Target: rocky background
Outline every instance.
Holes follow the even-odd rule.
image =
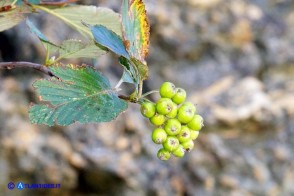
[[[187,90],[189,94],[188,100],[197,103],[199,113],[204,116],[205,126],[195,144],[195,149],[182,159],[174,158],[167,162],[159,161],[156,157],[158,146],[153,145],[150,136],[152,128],[149,122],[140,115],[138,105],[129,104],[129,109],[112,122],[86,125],[76,124],[66,127],[52,127],[32,125],[28,118],[28,105],[37,100],[31,85],[34,80],[44,76],[32,70],[0,70],[0,192],[7,195],[38,194],[51,195],[244,195],[294,195],[294,22],[294,2],[290,0],[185,0],[145,0],[151,25],[151,46],[148,61],[150,69],[150,78],[145,83],[144,90],[157,89],[163,81],[171,81]],[[23,60],[41,63],[45,54],[40,43],[29,31],[23,23],[16,28],[0,33],[0,61]],[[57,41],[78,36],[72,30],[54,18],[41,14],[35,19],[46,36]],[[113,55],[107,54],[96,61],[96,67],[108,76],[113,84],[117,83],[122,70]],[[29,183],[61,183],[61,189],[11,191],[6,188],[9,181]],[[118,11],[121,3],[114,0],[84,0],[82,4],[95,4],[108,7]]]

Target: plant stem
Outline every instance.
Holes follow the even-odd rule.
[[[145,102],[149,102],[154,104],[154,102],[146,98],[142,97],[138,100],[137,104],[138,103],[141,104]]]
[[[150,91],[146,93],[145,93],[140,97],[143,98],[153,93],[159,93],[159,90],[154,90]]]
[[[123,82],[123,78],[121,78],[117,84],[116,83],[115,89],[118,89]]]
[[[0,62],[0,69],[5,69],[22,68],[32,68],[52,77],[54,77],[59,78],[53,74],[45,65],[39,64],[29,62],[25,62],[19,61],[21,62]]]
[[[142,94],[143,86],[143,82],[141,79],[139,83],[138,96],[136,97],[141,98]]]
[[[15,4],[17,1],[18,0],[14,0],[11,4],[11,5],[15,5]]]
[[[46,52],[45,63],[46,65],[49,59],[49,47],[47,43],[46,48]]]

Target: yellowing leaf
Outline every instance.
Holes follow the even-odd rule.
[[[123,36],[125,45],[127,49],[131,56],[139,60],[145,65],[145,59],[148,54],[149,48],[149,42],[150,26],[147,17],[144,3],[140,0],[123,0],[122,11]]]

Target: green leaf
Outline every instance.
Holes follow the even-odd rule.
[[[113,52],[120,56],[124,56],[125,58],[129,59],[130,57],[120,37],[112,31],[108,29],[104,26],[100,25],[96,25],[94,26],[88,25],[91,30],[92,33],[96,42],[101,45],[107,48]]]
[[[132,65],[137,69],[140,76],[141,80],[144,80],[148,78],[148,76],[149,70],[147,65],[141,61],[135,58],[131,58]]]
[[[36,35],[40,40],[44,46],[48,51],[48,53],[51,53],[57,51],[60,47],[49,41],[45,35],[28,19],[26,19],[26,23],[32,33]]]
[[[55,60],[50,60],[48,59],[50,55],[51,54],[59,50],[60,48],[60,47],[56,45],[47,39],[47,38],[32,22],[28,19],[26,19],[26,23],[32,33],[36,35],[39,39],[43,45],[46,50],[47,54],[46,56],[45,63],[46,65],[50,65]],[[55,59],[55,56],[52,58]]]
[[[122,75],[123,82],[131,83],[133,84],[137,84],[139,83],[139,79],[138,72],[135,66],[134,68],[127,59],[121,56],[119,59],[120,64],[124,67],[123,77]]]
[[[42,101],[46,103],[42,105],[35,105],[30,108],[29,115],[32,123],[43,124],[51,126],[55,124],[64,125],[62,126],[69,125],[75,122],[85,123],[96,122],[106,122],[114,119],[123,111],[127,109],[127,102],[119,99],[115,91],[111,87],[107,78],[97,71],[90,67],[81,67],[66,65],[68,66],[55,66],[51,67],[51,71],[60,79],[53,78],[49,79],[42,79],[35,82],[33,86],[34,86],[39,94]]]
[[[11,28],[18,24],[25,19],[25,14],[30,13],[31,13],[31,10],[26,6],[18,6],[16,7],[11,9],[11,10],[3,12],[0,12],[0,32]]]
[[[62,20],[67,24],[74,28],[87,37],[93,37],[91,32],[90,29],[83,25],[81,22],[82,21],[86,23],[91,25],[95,25],[99,24],[104,26],[113,31],[120,36],[121,36],[122,32],[121,31],[121,26],[120,19],[119,15],[110,9],[106,8],[101,8],[94,6],[80,6],[76,5],[74,6],[70,6],[61,8],[53,9],[53,10],[40,6],[34,6],[44,11],[57,17]]]
[[[150,26],[147,17],[144,3],[140,0],[123,0],[122,11],[123,38],[125,39],[126,47],[130,55],[145,64],[145,59],[148,54],[149,46],[149,42]]]
[[[43,34],[36,27],[31,21],[27,19],[26,22],[32,33],[33,33],[38,36],[38,37],[42,43],[43,43],[45,48],[47,49],[49,54],[58,51],[60,56],[59,56],[57,61],[61,59],[68,58],[79,58],[83,57],[88,58],[96,58],[101,55],[107,53],[93,43],[86,44],[81,42],[80,40],[65,40],[62,44],[61,46],[58,46],[53,43],[47,39],[47,37]]]
[[[58,58],[79,58],[83,57],[88,58],[96,58],[106,53],[105,51],[100,49],[95,43],[91,43],[87,44],[83,43],[79,40],[65,40],[60,47],[59,53],[60,57]]]
[[[56,45],[52,43],[46,38],[46,36],[44,34],[43,35],[39,29],[37,29],[37,27],[28,19],[26,19],[26,23],[28,27],[29,27],[31,32],[37,36],[41,41],[51,43],[49,44]]]
[[[40,4],[41,1],[39,0],[26,0],[28,3],[33,4]],[[23,0],[17,0],[16,4],[21,5],[23,4]]]

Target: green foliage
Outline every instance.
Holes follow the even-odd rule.
[[[26,23],[32,33],[36,35],[39,39],[46,49],[48,54],[50,54],[54,52],[55,52],[60,49],[60,47],[53,43],[49,41],[45,35],[28,19],[27,18]]]
[[[58,58],[79,58],[83,57],[88,58],[96,58],[106,53],[106,52],[93,43],[86,44],[79,40],[65,40],[60,47],[59,53],[60,57]]]
[[[100,48],[93,42],[88,44],[81,41],[72,39],[70,40],[66,40],[59,46],[58,46],[47,39],[45,35],[40,32],[31,21],[27,19],[26,22],[32,33],[33,33],[38,36],[38,37],[43,44],[47,51],[48,55],[49,56],[54,53],[58,52],[59,54],[58,58],[54,61],[56,62],[62,59],[73,58],[79,58],[83,57],[88,58],[96,58],[106,53],[105,51]]]
[[[51,71],[60,79],[53,78],[49,79],[42,79],[35,82],[33,86],[35,87],[43,104],[41,105],[35,105],[30,108],[29,114],[32,123],[43,124],[51,126],[55,124],[64,125],[69,125],[75,122],[85,123],[94,122],[106,122],[114,119],[123,111],[127,108],[127,103],[117,97],[115,90],[111,88],[108,79],[97,71],[90,67],[80,67],[68,65],[66,66],[55,66],[51,67]]]
[[[28,3],[33,4],[38,4],[42,1],[38,0],[26,0]],[[23,0],[17,0],[16,4],[21,5],[23,4]]]
[[[135,84],[139,84],[140,77],[136,67],[135,67],[131,65],[129,60],[122,56],[118,58],[120,63],[124,68],[124,72],[122,78],[123,82],[131,83]]]
[[[107,48],[116,54],[120,56],[122,56],[128,59],[130,58],[130,57],[121,39],[117,34],[112,31],[108,29],[104,26],[100,25],[96,25],[92,26],[89,25],[89,29],[90,28],[96,42],[101,45]]]
[[[37,28],[28,18],[26,21],[27,26],[30,28],[31,32],[37,36],[40,40],[42,42],[48,43],[52,45],[56,46],[55,44],[51,43],[43,33],[37,29]]]
[[[140,80],[144,80],[148,78],[148,74],[149,70],[147,65],[139,60],[134,58],[133,59],[132,57],[130,62],[132,66],[136,69],[140,78]]]

